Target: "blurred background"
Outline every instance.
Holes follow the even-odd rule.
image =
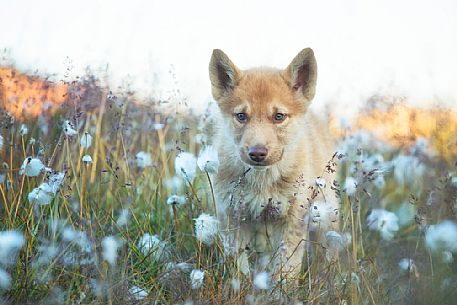
[[[305,47],[314,48],[319,67],[318,89],[314,107],[319,110],[329,106],[338,116],[353,117],[358,109],[373,95],[405,96],[409,103],[418,106],[442,105],[455,108],[457,104],[457,34],[457,4],[454,0],[420,1],[407,0],[401,1],[354,0],[344,1],[239,1],[167,1],[58,1],[54,0],[34,1],[2,1],[0,17],[5,26],[0,28],[0,47],[6,49],[7,64],[12,64],[22,72],[38,74],[58,83],[65,77],[71,79],[86,73],[88,66],[95,75],[102,76],[113,88],[127,81],[138,96],[168,100],[176,88],[187,98],[190,106],[199,113],[211,99],[207,68],[212,49],[222,48],[241,69],[261,65],[285,68],[297,53]]]

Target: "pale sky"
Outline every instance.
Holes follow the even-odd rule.
[[[96,71],[103,71],[108,64],[111,85],[117,85],[127,78],[141,96],[152,94],[160,98],[167,98],[172,90],[179,89],[195,109],[200,110],[211,99],[208,75],[208,64],[213,48],[219,48],[225,51],[237,66],[244,68],[260,65],[284,68],[302,48],[309,47],[314,49],[319,69],[318,86],[314,106],[317,110],[329,104],[341,114],[350,114],[372,94],[394,94],[408,96],[413,104],[428,105],[430,100],[440,99],[444,105],[457,107],[457,0],[417,1],[406,0],[258,1],[197,1],[84,0],[64,1],[60,0],[18,1],[0,0],[0,47],[9,49],[18,69],[56,74],[55,80],[61,79],[70,61],[73,67],[72,76],[82,74],[86,66],[90,66]],[[171,77],[170,70],[174,71],[175,77]]]

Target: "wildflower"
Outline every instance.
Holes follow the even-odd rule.
[[[325,188],[326,186],[326,180],[324,178],[320,177],[319,177],[315,180],[315,184],[320,188]]]
[[[92,136],[87,132],[86,131],[82,137],[81,136],[80,144],[82,147],[86,149],[90,147],[92,143]]]
[[[205,275],[204,271],[202,271],[198,269],[191,270],[190,277],[192,289],[196,289],[200,288],[203,284],[204,277]]]
[[[270,280],[271,282],[270,275],[266,272],[261,272],[255,275],[253,283],[255,288],[263,290],[269,289],[270,285]]]
[[[398,155],[392,162],[394,166],[394,176],[397,182],[401,185],[409,185],[413,184],[419,180],[424,174],[426,170],[425,166],[423,165],[417,157],[413,156],[402,155]]]
[[[51,192],[55,195],[58,191],[65,177],[65,173],[63,172],[58,172],[48,177],[48,182],[47,182],[51,189]]]
[[[83,162],[87,165],[93,163],[93,161],[90,155],[84,155],[82,158],[82,162]]]
[[[195,220],[195,233],[198,240],[209,246],[213,244],[217,237],[218,233],[219,221],[213,216],[203,213]]]
[[[141,151],[136,154],[136,163],[138,167],[143,168],[148,167],[152,165],[152,161],[151,156],[150,154],[143,151]]]
[[[65,120],[63,124],[63,129],[66,136],[73,136],[77,134],[77,132],[73,127],[69,120]]]
[[[216,174],[218,173],[219,162],[218,155],[216,149],[212,146],[208,146],[200,152],[197,162],[198,166],[199,167],[201,171],[205,171],[209,173]]]
[[[186,198],[184,196],[172,195],[169,198],[168,196],[167,203],[169,205],[181,205],[185,204],[186,200]]]
[[[311,224],[311,228],[314,230],[319,228],[324,229],[330,225],[331,223],[335,223],[338,219],[339,209],[327,204],[324,202],[318,201],[314,202],[310,212]]]
[[[328,247],[336,250],[340,250],[350,243],[351,239],[351,235],[349,233],[343,234],[338,233],[340,232],[333,231],[329,231],[325,234],[327,245],[328,243]]]
[[[425,237],[426,246],[434,251],[442,250],[443,251],[457,252],[457,224],[449,220],[445,220],[440,223],[436,225],[430,225],[426,232]]]
[[[148,294],[146,290],[137,286],[133,286],[129,289],[129,293],[137,300],[141,300],[145,298]]]
[[[414,261],[410,258],[402,258],[398,264],[399,268],[403,271],[410,272],[415,266]]]
[[[145,233],[140,239],[138,243],[138,247],[142,252],[145,256],[150,254],[152,251],[152,257],[156,260],[158,261],[166,259],[168,255],[167,256],[166,246],[166,242],[159,239],[160,238],[156,235],[150,235],[149,233]]]
[[[357,182],[355,178],[349,176],[348,178],[347,176],[344,185],[344,191],[348,194],[346,195],[351,196],[355,194],[357,190]]]
[[[397,216],[399,220],[398,222],[401,227],[407,226],[408,225],[412,223],[415,219],[416,211],[416,207],[413,205],[409,203],[402,203],[398,210],[395,213]]]
[[[102,253],[104,259],[113,267],[116,263],[117,257],[117,253],[118,249],[121,245],[120,241],[115,237],[113,236],[107,236],[102,240],[101,245],[103,250]]]
[[[45,167],[41,160],[37,158],[27,157],[24,161],[20,169],[19,174],[22,175],[25,173],[27,176],[32,177],[38,176]]]
[[[197,161],[195,157],[192,153],[186,152],[181,152],[177,157],[176,155],[175,164],[175,168],[177,175],[178,175],[186,179],[191,183],[194,179],[196,175],[196,168],[197,164],[196,163]]]
[[[31,204],[46,205],[50,203],[53,198],[53,194],[52,189],[48,183],[43,183],[38,187],[33,189],[28,195],[28,199]]]
[[[4,143],[4,139],[2,135],[0,135],[0,151],[3,147]]]
[[[25,124],[21,124],[20,128],[20,132],[19,130],[21,136],[27,135],[29,131],[27,125]]]
[[[0,231],[0,263],[4,265],[14,262],[16,254],[22,247],[24,243],[24,239],[22,234],[16,231]]]
[[[240,291],[240,284],[241,284],[239,279],[237,278],[233,278],[231,281],[231,286],[233,291],[236,292],[236,293]]]
[[[393,213],[389,211],[382,209],[373,209],[369,216],[367,218],[367,224],[370,230],[376,231],[380,231],[381,237],[385,240],[391,240],[396,232],[399,230],[398,217]]]
[[[12,279],[9,273],[5,270],[1,268],[0,269],[0,289],[2,289],[6,290],[10,288],[11,287],[11,283]]]
[[[121,227],[126,225],[128,222],[129,210],[127,209],[122,209],[120,213],[117,221],[117,225]]]

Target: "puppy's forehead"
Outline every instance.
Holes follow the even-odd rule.
[[[238,85],[239,93],[245,95],[245,97],[251,101],[255,101],[259,100],[263,101],[267,101],[275,99],[279,95],[288,89],[286,84],[279,71],[273,70],[262,70],[259,69],[255,70],[251,70],[243,71],[243,75]]]
[[[245,103],[252,112],[261,109],[278,108],[282,106],[286,108],[293,105],[287,105],[293,103],[292,99],[293,97],[292,93],[288,85],[282,76],[279,70],[274,70],[257,69],[244,71],[240,81],[235,91],[236,98],[239,102],[238,107]]]

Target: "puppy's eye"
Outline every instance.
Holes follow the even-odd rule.
[[[278,123],[283,122],[285,120],[286,116],[286,114],[280,113],[276,113],[274,116],[274,121]]]
[[[237,113],[236,116],[237,120],[241,123],[245,123],[247,120],[247,114],[245,113]]]

